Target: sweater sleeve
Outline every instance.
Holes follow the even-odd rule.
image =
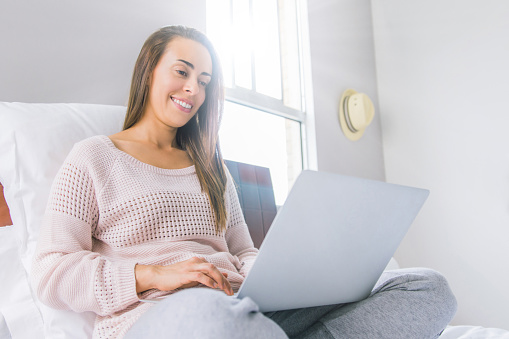
[[[135,263],[112,261],[92,251],[93,244],[92,233],[100,215],[95,193],[100,189],[100,177],[95,173],[100,171],[94,170],[94,158],[101,156],[90,150],[75,146],[55,178],[50,195],[32,267],[32,283],[39,299],[48,306],[59,309],[69,309],[77,312],[92,311],[100,315],[108,315],[124,309],[138,300],[134,272]]]
[[[258,253],[258,249],[255,248],[249,232],[249,230],[244,218],[236,190],[234,182],[229,172],[227,172],[228,180],[227,184],[226,195],[228,218],[228,223],[226,233],[226,239],[229,250],[231,254],[237,256],[242,265],[242,266],[239,272],[242,276],[246,277],[254,262]]]

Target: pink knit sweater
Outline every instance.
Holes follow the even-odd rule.
[[[217,266],[220,271],[226,272],[234,290],[238,289],[257,254],[245,223],[233,182],[229,175],[225,199],[228,216],[227,229],[223,234],[216,234],[212,209],[206,194],[202,193],[194,166],[175,170],[158,168],[141,162],[116,148],[107,136],[97,136],[85,140],[75,145],[54,181],[32,269],[33,284],[41,301],[50,306],[59,309],[69,309],[77,312],[92,311],[97,314],[93,338],[121,338],[144,311],[152,304],[138,302],[139,298],[153,298],[170,293],[156,290],[150,290],[137,295],[134,271],[135,264],[149,264],[168,265],[197,256],[202,257]]]

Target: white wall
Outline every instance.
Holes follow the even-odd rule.
[[[380,119],[378,113],[378,106],[371,11],[370,0],[318,0],[308,2],[311,67],[313,84],[318,170],[379,180],[385,180]],[[348,140],[341,130],[338,118],[339,101],[344,90],[351,88],[369,95],[375,106],[376,114],[374,120],[360,140],[355,142]]]
[[[147,1],[125,0],[112,0],[106,1],[25,0],[2,2],[0,14],[0,101],[41,102],[76,102],[126,105],[132,71],[138,53],[147,36],[161,26],[172,24],[183,24],[205,30],[205,0]],[[368,94],[377,106],[373,38],[369,0],[320,1],[309,2],[309,17],[318,157],[318,168],[322,170],[383,180],[384,172],[379,115],[375,119],[359,142],[347,141],[340,128],[337,115],[337,110],[342,91],[350,87]]]
[[[205,31],[205,0],[147,1],[125,0],[100,0],[78,1],[56,0],[23,0],[21,1],[3,1],[0,10],[0,101],[41,102],[71,102],[113,104],[126,105],[133,67],[142,44],[151,33],[160,27],[173,24],[183,24]]]
[[[454,324],[468,324],[509,329],[509,262],[509,113],[508,102],[509,82],[509,2],[502,0],[477,1],[473,0],[436,0],[418,1],[396,0],[373,0],[373,10],[379,97],[382,120],[386,175],[388,181],[424,187],[431,190],[430,198],[397,253],[396,259],[404,266],[425,266],[435,268],[445,274],[458,298],[459,309]]]

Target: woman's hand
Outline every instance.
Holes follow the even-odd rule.
[[[170,291],[179,288],[187,288],[196,286],[200,284],[216,289],[221,289],[228,295],[233,295],[232,289],[227,279],[227,274],[219,271],[213,264],[209,263],[203,258],[193,257],[193,258],[171,265],[166,266],[154,265],[135,265],[136,292],[140,293],[149,289],[153,288],[165,291]]]

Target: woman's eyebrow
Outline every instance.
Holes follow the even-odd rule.
[[[194,68],[195,68],[193,64],[185,60],[181,59],[178,59],[176,60],[184,63],[189,67],[194,70]],[[205,72],[203,72],[200,74],[207,76],[212,77],[209,73]]]

